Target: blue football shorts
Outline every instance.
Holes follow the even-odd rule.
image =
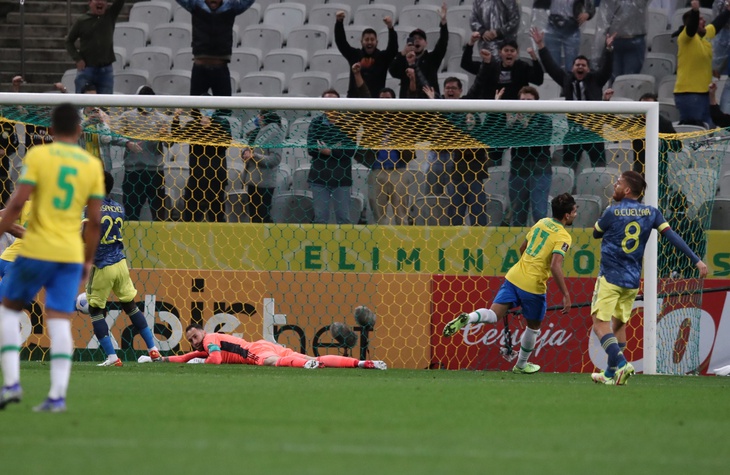
[[[75,303],[78,292],[83,270],[82,264],[76,263],[61,263],[27,258],[19,256],[9,268],[3,279],[2,298],[14,301],[19,301],[25,304],[31,302],[43,287],[46,291],[45,308],[65,313],[71,313],[75,311]]]
[[[545,318],[547,306],[546,294],[536,294],[524,291],[507,280],[505,280],[500,287],[494,300],[495,304],[509,304],[513,307],[521,307],[523,316],[526,320],[541,321]]]

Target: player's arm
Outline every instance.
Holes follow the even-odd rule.
[[[689,258],[694,266],[698,268],[700,272],[700,278],[703,278],[707,276],[708,270],[707,265],[693,252],[682,238],[672,229],[667,224],[660,232],[673,246],[679,250]]]
[[[101,217],[101,204],[102,200],[98,198],[90,198],[87,203],[86,214],[86,221],[84,225],[82,234],[85,246],[84,265],[84,269],[83,280],[87,278],[94,260],[97,247],[99,243],[101,232],[101,227],[100,223]]]
[[[36,185],[29,183],[19,183],[16,189],[12,195],[4,211],[3,210],[2,220],[0,220],[0,234],[2,234],[9,231],[20,217],[24,204],[30,197]]]
[[[195,358],[205,358],[209,355],[205,352],[201,351],[193,351],[182,355],[178,355],[168,356],[162,357],[162,362],[177,363],[186,363],[191,360]]]
[[[551,272],[563,296],[563,307],[560,313],[567,313],[571,306],[571,301],[569,292],[565,280],[563,269],[564,255],[558,252],[554,252],[552,255],[551,264]]]
[[[521,257],[524,253],[526,249],[527,245],[527,240],[525,240],[522,244],[519,249],[519,253]]]
[[[223,363],[222,358],[222,352],[219,346],[215,343],[212,342],[207,345],[208,356],[205,362],[207,364],[217,364],[219,365]]]

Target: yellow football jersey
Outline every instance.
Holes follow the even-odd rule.
[[[84,246],[80,231],[83,210],[90,198],[102,200],[105,195],[103,171],[101,162],[77,145],[60,142],[34,147],[26,154],[18,183],[35,185],[32,195],[30,218],[21,249],[18,255],[39,260],[68,263],[83,263]]]
[[[551,218],[543,218],[534,225],[527,234],[527,247],[517,263],[506,273],[506,279],[519,288],[527,292],[538,294],[546,293],[548,280],[551,274],[552,254],[558,253],[564,256],[572,244],[571,236],[560,222]]]
[[[13,262],[18,254],[21,244],[22,246],[23,239],[19,238],[16,238],[11,245],[6,248],[0,255],[0,259],[10,262]],[[29,219],[31,206],[31,202],[30,200],[25,203],[18,221],[23,227],[27,227]]]

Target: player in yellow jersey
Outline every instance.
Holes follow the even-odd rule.
[[[79,147],[78,140],[82,131],[78,109],[70,104],[61,104],[52,111],[52,131],[55,143],[33,147],[26,155],[16,189],[10,199],[0,224],[0,233],[6,232],[19,217],[24,205],[32,195],[30,218],[18,255],[5,276],[0,309],[0,348],[3,379],[3,385],[0,395],[0,409],[12,402],[21,402],[19,353],[22,342],[18,325],[23,307],[33,299],[41,288],[45,288],[45,323],[51,342],[51,386],[47,399],[33,410],[40,412],[61,412],[66,410],[65,398],[70,376],[73,348],[70,320],[75,312],[75,299],[81,280],[87,278],[92,265],[100,233],[100,208],[104,193],[103,169],[100,161]],[[79,233],[83,210],[86,205],[87,220],[82,239]]]
[[[443,336],[450,337],[470,323],[496,323],[502,319],[511,308],[520,307],[527,326],[522,336],[520,350],[517,363],[513,369],[514,374],[532,374],[539,371],[540,366],[527,362],[530,354],[534,349],[547,308],[546,292],[547,288],[547,281],[552,274],[563,296],[563,313],[567,313],[571,305],[571,301],[562,270],[564,258],[572,243],[572,238],[564,227],[572,224],[577,214],[577,208],[574,198],[566,192],[554,198],[551,203],[553,218],[543,218],[531,228],[520,248],[521,258],[507,273],[490,309],[482,308],[470,313],[462,313],[444,327]]]
[[[15,259],[22,243],[22,234],[24,234],[25,228],[24,228],[27,224],[30,213],[30,200],[24,206],[18,223],[9,232],[17,238],[0,254],[0,279],[4,277],[9,266]],[[0,295],[2,295],[3,280],[0,280]],[[0,210],[0,219],[4,215],[5,209]]]

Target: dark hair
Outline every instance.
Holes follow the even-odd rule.
[[[86,93],[92,91],[97,91],[97,86],[92,83],[87,83],[83,86],[82,91],[82,93]]]
[[[108,172],[104,170],[104,179],[105,185],[106,195],[110,194],[113,188],[114,184],[114,179],[112,175]]]
[[[564,193],[555,197],[554,197],[551,203],[553,218],[557,220],[562,220],[566,214],[568,214],[572,212],[576,204],[574,197],[568,193]]]
[[[621,175],[625,182],[631,190],[632,194],[638,198],[642,196],[647,185],[646,182],[640,173],[630,170],[622,173]]]
[[[386,87],[384,87],[379,91],[379,95],[383,95],[381,94],[385,93],[389,94],[393,97],[391,98],[396,98],[397,96],[395,92],[392,88]]]
[[[339,93],[336,89],[332,88],[331,88],[326,90],[322,93],[321,97],[324,97],[329,94],[336,95],[337,99],[341,97]]]
[[[196,323],[190,323],[185,329],[185,333],[192,329],[196,329],[203,330],[203,328],[200,324]]]
[[[578,60],[583,60],[590,65],[589,59],[584,55],[579,55],[574,58],[573,65]]]
[[[155,93],[153,89],[149,86],[145,85],[138,87],[137,94],[140,95],[155,95]]]
[[[371,34],[376,36],[377,39],[377,32],[372,28],[365,28],[362,33],[361,38],[362,38],[367,34]]]
[[[52,112],[52,120],[51,125],[55,134],[64,135],[74,135],[82,121],[77,108],[73,105],[69,103],[62,103],[55,107]]]
[[[269,110],[261,110],[260,113],[263,119],[263,123],[262,126],[267,125],[272,123],[276,123],[280,125],[282,124],[281,118],[275,111]]]
[[[649,99],[654,102],[657,102],[658,100],[658,95],[650,92],[647,93],[644,93],[639,99],[639,101],[643,101],[647,99]]]
[[[519,48],[518,43],[514,40],[507,40],[500,46],[500,50],[504,48],[509,46],[515,48],[513,49],[519,50]]]
[[[451,83],[457,83],[459,89],[463,89],[463,85],[460,79],[456,77],[452,76],[445,78],[443,85],[444,83],[444,87],[446,87],[446,84]]]
[[[422,39],[427,40],[427,38],[426,33],[421,29],[419,28],[412,31],[409,36],[412,37],[416,36],[420,36]]]
[[[524,86],[519,90],[518,95],[519,96],[523,94],[530,94],[534,96],[536,100],[539,100],[540,98],[538,90],[534,87],[530,86]]]

